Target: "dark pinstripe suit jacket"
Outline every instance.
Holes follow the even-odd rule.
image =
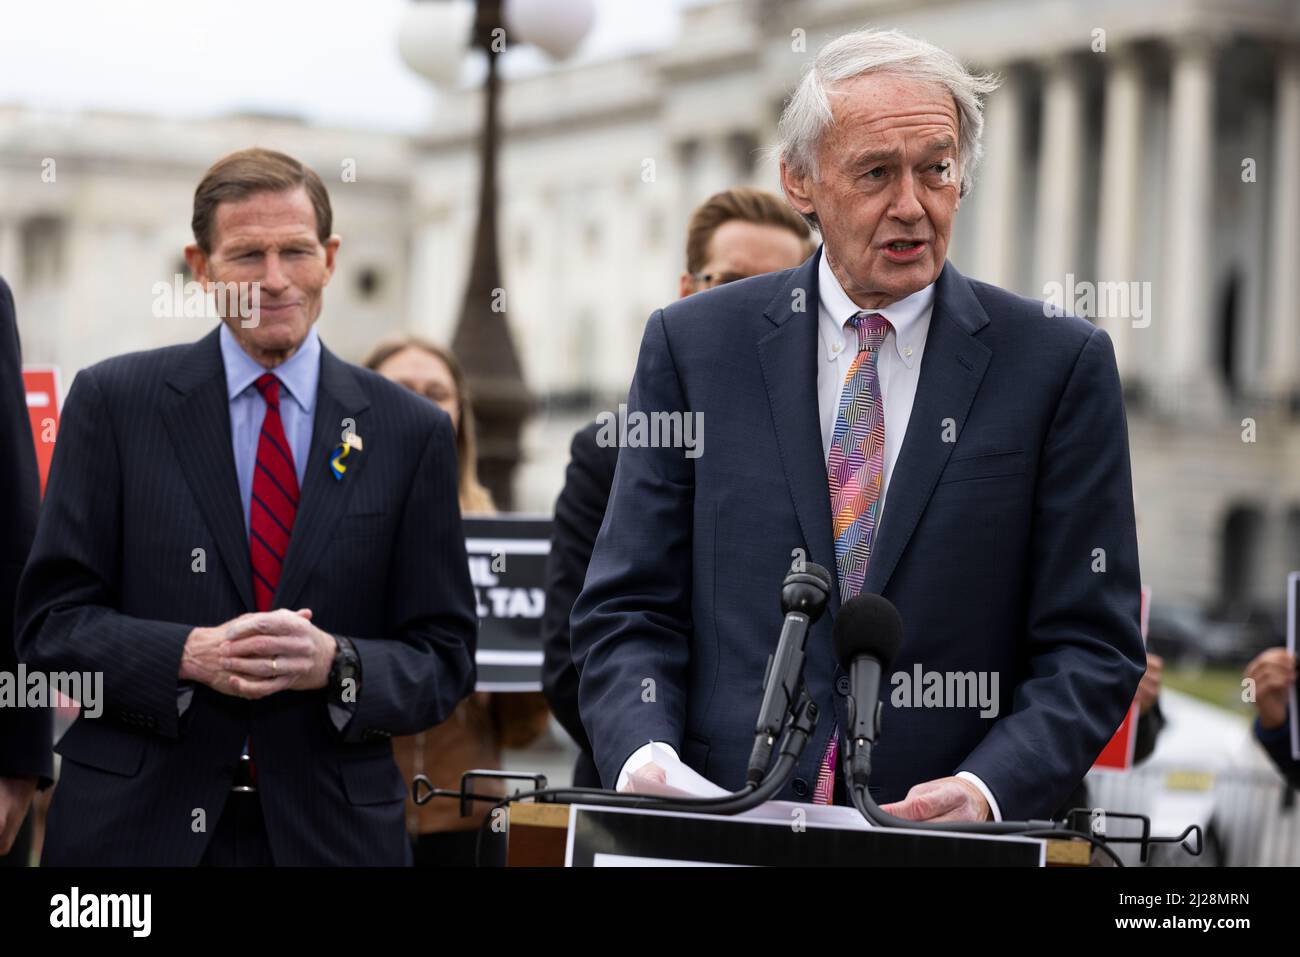
[[[16,673],[16,662],[13,645],[14,600],[19,578],[35,533],[39,500],[39,477],[21,377],[21,361],[13,299],[8,285],[0,278],[0,508],[4,531],[0,538],[0,671]],[[0,777],[37,777],[45,785],[52,779],[52,713],[47,709],[0,708]]]
[[[34,668],[103,672],[104,716],[79,719],[55,748],[64,758],[43,852],[44,864],[193,865],[200,860],[226,800],[243,740],[251,734],[267,828],[276,864],[402,864],[410,861],[404,826],[404,783],[393,760],[389,735],[412,733],[441,722],[473,687],[476,620],[458,506],[456,457],[450,420],[438,407],[367,371],[343,362],[323,347],[311,453],[275,607],[311,607],[317,627],[353,639],[363,664],[356,712],[342,733],[329,719],[325,691],[285,691],[253,703],[199,686],[182,718],[177,711],[177,678],[185,639],[193,626],[215,625],[254,609],[249,554],[232,452],[225,379],[216,330],[195,344],[115,357],[80,372],[68,396],[36,540],[18,592],[18,652]],[[349,417],[365,446],[337,482],[327,465]]]

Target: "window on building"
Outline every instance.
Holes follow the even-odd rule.
[[[1287,572],[1300,571],[1300,504],[1294,504],[1287,511],[1284,529],[1285,538],[1284,543],[1284,559],[1287,565]]]
[[[363,301],[371,300],[379,296],[382,290],[383,280],[382,274],[377,268],[368,266],[360,269],[356,275],[356,287],[358,295]]]
[[[1230,398],[1238,398],[1242,384],[1238,375],[1240,327],[1238,312],[1239,302],[1239,284],[1240,270],[1234,267],[1225,281],[1217,302],[1217,371],[1221,377]]]
[[[43,215],[30,218],[23,223],[20,230],[23,262],[23,276],[26,284],[33,287],[57,283],[63,271],[63,245],[64,231],[62,221],[56,217]]]
[[[677,157],[679,165],[684,169],[689,170],[693,169],[698,160],[700,151],[700,142],[696,139],[692,138],[681,141],[677,145]]]
[[[757,137],[752,133],[745,131],[731,133],[727,139],[727,147],[731,164],[739,181],[746,181],[752,177],[757,164],[759,145]]]
[[[1220,602],[1220,614],[1227,619],[1243,620],[1253,608],[1254,588],[1258,575],[1264,526],[1261,510],[1255,505],[1241,503],[1231,506],[1225,516],[1221,535]]]

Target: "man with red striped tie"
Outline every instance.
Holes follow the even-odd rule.
[[[317,174],[285,154],[255,148],[228,155],[210,168],[196,191],[187,260],[194,277],[214,295],[223,322],[196,344],[112,358],[79,373],[68,397],[36,541],[19,590],[17,648],[30,667],[103,673],[104,716],[79,718],[55,748],[64,758],[43,847],[45,864],[409,864],[404,822],[404,787],[388,738],[439,723],[473,687],[476,620],[457,500],[457,462],[450,420],[435,405],[331,354],[314,329],[339,248],[327,192]]]

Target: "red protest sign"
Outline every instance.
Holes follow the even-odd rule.
[[[1094,767],[1116,770],[1126,770],[1133,767],[1136,741],[1136,725],[1139,715],[1138,704],[1134,701],[1120,726],[1097,758]],[[1140,622],[1140,632],[1145,647],[1147,639],[1151,589],[1147,586],[1142,586],[1141,593]]]
[[[26,399],[39,470],[42,496],[46,486],[58,428],[59,416],[59,377],[58,368],[53,366],[25,366],[22,373],[26,394]]]

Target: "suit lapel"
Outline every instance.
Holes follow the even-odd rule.
[[[183,472],[218,548],[222,562],[248,611],[255,609],[248,544],[233,455],[228,397],[217,329],[186,350],[180,363],[168,374],[167,383],[177,394],[163,412],[165,425]]]
[[[809,560],[823,565],[836,576],[828,483],[817,398],[818,291],[817,284],[818,253],[795,270],[765,310],[765,316],[776,326],[758,342],[759,357],[774,424],[779,452]],[[832,588],[830,612],[838,609],[838,587]]]
[[[336,523],[346,514],[349,501],[368,456],[366,451],[349,453],[347,470],[342,479],[335,479],[329,467],[329,457],[341,442],[346,418],[352,418],[356,435],[367,438],[359,416],[369,403],[352,370],[322,345],[320,377],[310,450],[303,480],[300,501],[274,602],[275,607],[292,608],[316,564],[327,548]]]
[[[882,594],[918,523],[956,443],[943,440],[944,420],[952,419],[955,433],[959,436],[987,367],[992,352],[972,335],[990,321],[965,278],[950,264],[946,264],[937,283],[934,305],[913,407],[904,441],[892,473],[879,533],[861,591]]]

